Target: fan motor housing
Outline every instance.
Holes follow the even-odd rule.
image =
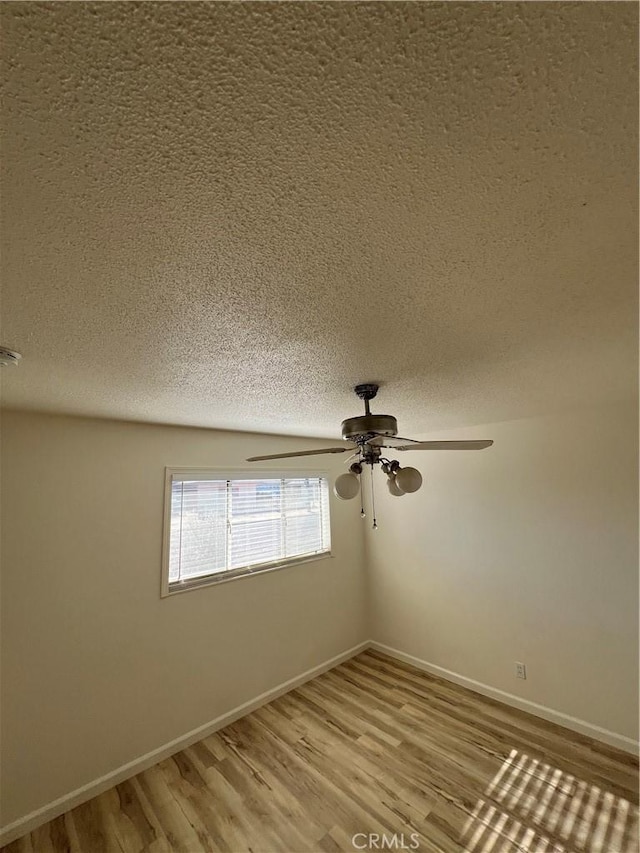
[[[382,414],[370,414],[349,418],[343,421],[341,427],[343,440],[357,440],[358,437],[365,436],[372,433],[378,433],[384,436],[395,436],[397,433],[397,422],[395,417]]]

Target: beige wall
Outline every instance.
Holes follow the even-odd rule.
[[[160,582],[164,466],[239,466],[247,455],[300,449],[325,442],[4,412],[2,419],[2,712],[3,825],[221,715],[240,704],[367,639],[362,539],[356,505],[332,503],[332,532],[335,557],[161,599]],[[321,457],[307,466],[342,471],[341,457]]]
[[[377,532],[369,534],[368,553],[373,639],[441,667],[637,740],[638,732],[638,594],[637,407],[622,405],[456,431],[435,437],[487,437],[495,440],[495,447],[478,453],[405,453],[400,462],[417,466],[425,476],[424,488],[414,495],[393,498],[379,489]],[[515,678],[514,661],[524,661],[529,671],[526,682]]]

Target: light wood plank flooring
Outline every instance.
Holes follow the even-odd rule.
[[[62,851],[132,853],[170,851],[239,851],[301,853],[305,851],[400,850],[482,853],[568,853],[630,853],[638,850],[638,766],[634,758],[369,650],[176,755],[60,817],[4,848],[7,853],[42,853]]]

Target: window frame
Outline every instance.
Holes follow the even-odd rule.
[[[284,468],[277,469],[243,468],[238,469],[190,467],[165,467],[165,475],[162,544],[161,579],[161,597],[164,598],[199,588],[233,581],[314,561],[332,558],[332,534],[330,472],[325,469],[319,470]],[[325,551],[259,564],[252,567],[241,567],[218,573],[172,583],[169,582],[172,488],[174,479],[195,480],[216,480],[305,479],[323,479],[327,480],[329,513],[329,548]]]

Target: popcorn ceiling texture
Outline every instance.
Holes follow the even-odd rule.
[[[361,412],[351,389],[356,382],[376,380],[384,385],[374,408],[397,415],[401,434],[521,417],[616,399],[634,394],[636,357],[637,5],[630,3],[2,3],[4,74],[2,343],[24,353],[22,367],[3,372],[3,405],[110,417],[336,437],[341,419]]]

